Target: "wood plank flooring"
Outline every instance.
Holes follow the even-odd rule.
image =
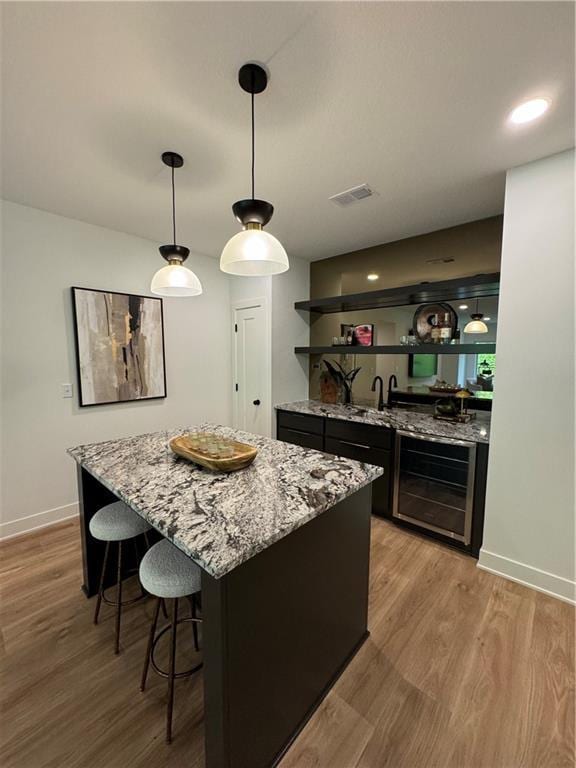
[[[478,570],[473,559],[402,530],[382,520],[373,519],[370,612],[371,635],[285,757],[279,768],[574,768],[574,611],[569,605]],[[113,656],[113,610],[105,605],[100,626],[92,626],[92,605],[79,590],[81,579],[79,533],[76,522],[67,522],[0,544],[0,697],[0,766],[10,768],[203,768],[202,677],[177,681],[173,744],[168,748],[163,742],[166,681],[151,673],[146,694],[137,688],[153,602],[136,603],[124,612],[121,656]]]

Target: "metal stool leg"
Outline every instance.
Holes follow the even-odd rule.
[[[169,745],[172,740],[172,719],[174,699],[174,683],[175,665],[176,641],[178,614],[178,598],[174,598],[173,605],[172,626],[169,665],[169,681],[168,700],[166,730],[166,741]]]
[[[195,652],[199,652],[198,632],[198,623],[196,621],[192,622],[194,644]],[[192,616],[195,620],[197,617],[196,595],[194,594],[191,599]]]
[[[105,574],[109,555],[110,542],[106,542],[105,552],[104,557],[101,574],[98,593],[93,623],[97,625],[98,621],[99,613],[102,601],[102,598],[104,587]]]
[[[160,607],[161,603],[163,603],[162,598],[157,598],[152,623],[150,629],[148,644],[141,682],[140,690],[144,692],[145,688],[152,649],[155,636]]]
[[[117,596],[116,619],[115,655],[118,655],[120,651],[120,636],[122,591],[122,542],[118,541],[118,546],[117,583]]]
[[[138,582],[140,586],[141,597],[145,598],[147,594],[140,580],[139,575],[139,568],[142,560],[142,556],[140,554],[140,550],[138,544],[138,537],[134,537],[134,549],[136,561],[136,575]]]

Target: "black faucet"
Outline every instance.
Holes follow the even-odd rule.
[[[393,385],[397,389],[398,385],[397,379],[395,374],[391,374],[389,378],[388,382],[387,403],[385,407],[392,408],[391,395]]]
[[[372,382],[371,391],[374,392],[376,391],[376,383],[379,382],[380,384],[379,390],[378,405],[378,410],[381,411],[384,409],[383,392],[383,381],[380,376],[376,376]]]

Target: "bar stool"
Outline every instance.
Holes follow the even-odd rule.
[[[172,718],[174,698],[174,679],[191,676],[203,666],[201,662],[182,672],[175,673],[176,640],[178,624],[188,622],[192,623],[195,650],[199,652],[198,635],[198,626],[202,621],[197,615],[197,598],[201,588],[201,570],[190,558],[165,539],[150,547],[140,563],[140,580],[146,592],[157,597],[155,609],[150,629],[148,642],[141,683],[141,691],[145,690],[148,669],[150,664],[159,675],[168,679],[168,695],[166,729],[166,742],[170,745],[172,738]],[[156,646],[161,637],[171,629],[168,673],[159,668],[154,657]],[[156,629],[160,608],[165,599],[173,599],[172,621],[156,634]],[[178,618],[179,598],[186,598],[190,600],[192,613],[190,617]]]
[[[147,533],[152,527],[146,521],[123,502],[116,501],[98,510],[89,522],[89,529],[92,536],[97,539],[106,542],[106,546],[94,616],[94,624],[98,623],[99,614],[102,601],[109,605],[116,605],[115,640],[115,654],[119,654],[121,611],[123,605],[127,605],[142,599],[145,595],[144,590],[139,597],[122,602],[122,556],[123,542],[133,539],[142,534],[145,538],[147,549],[149,545]],[[111,600],[106,597],[104,587],[105,575],[109,557],[110,545],[114,542],[118,544],[117,571],[117,589],[116,600]],[[139,560],[138,551],[134,540],[137,560]]]

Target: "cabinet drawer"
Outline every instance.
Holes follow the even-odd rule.
[[[392,461],[392,451],[375,448],[366,447],[362,444],[358,445],[338,439],[325,437],[325,451],[333,454],[383,467],[385,473],[372,483],[372,512],[380,516],[391,518]]]
[[[329,453],[362,462],[386,468],[388,470],[390,466],[391,452],[350,441],[335,439],[327,436],[325,439],[325,451]]]
[[[393,442],[393,430],[386,427],[371,426],[354,422],[328,419],[326,421],[326,436],[364,445],[372,447],[391,450]]]
[[[322,435],[324,432],[324,418],[322,417],[308,415],[285,411],[278,411],[278,419],[277,423],[279,428],[283,427],[313,434]]]
[[[277,432],[277,439],[303,447],[322,451],[324,448],[324,439],[322,435],[311,434],[294,429],[279,426]]]

